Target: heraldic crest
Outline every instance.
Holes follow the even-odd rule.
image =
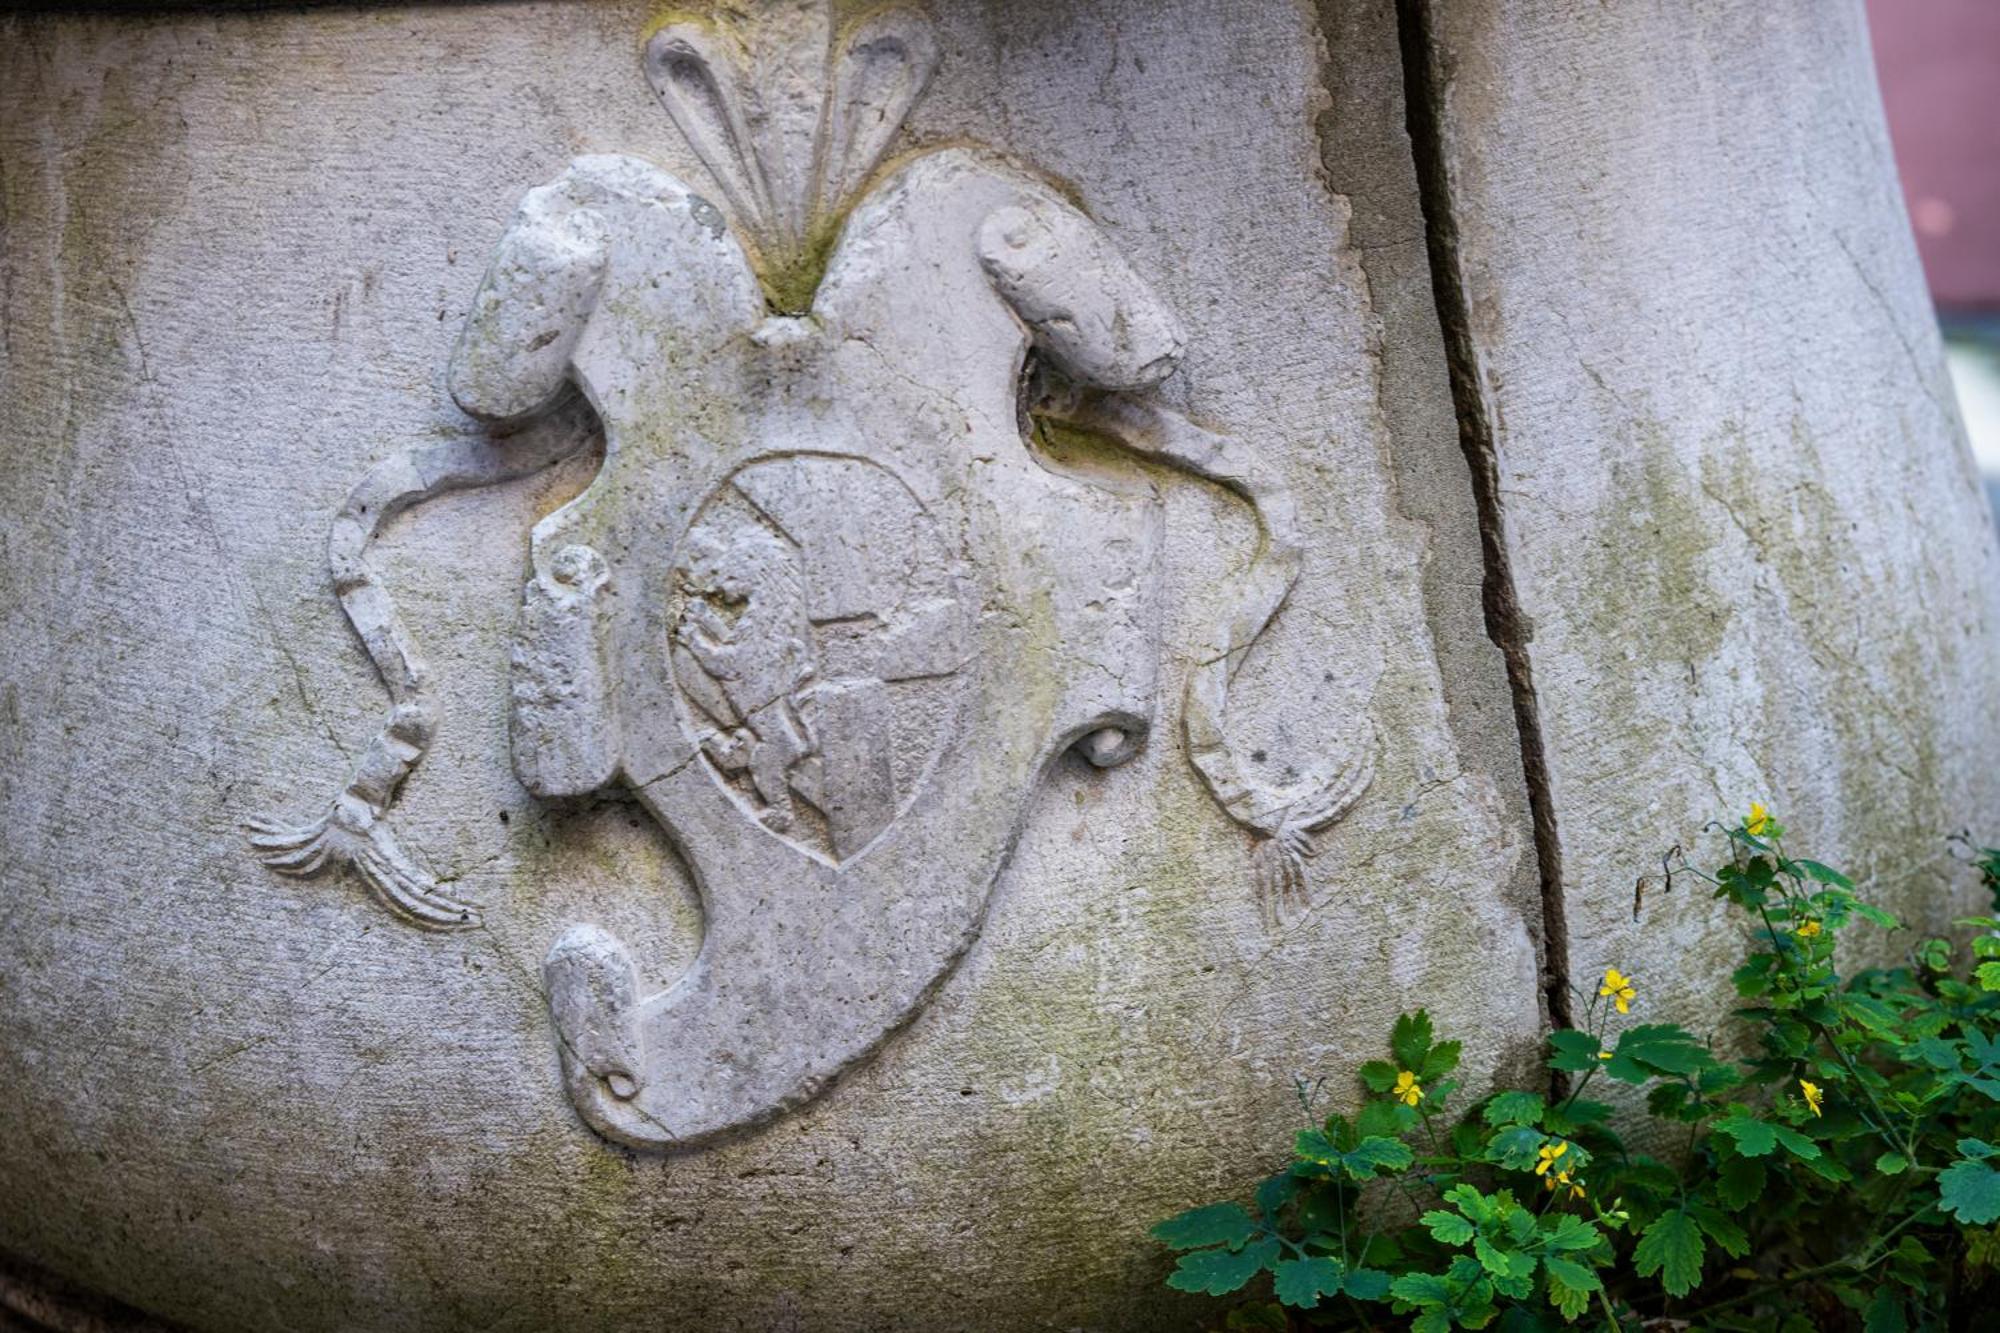
[[[917,1013],[976,935],[1040,772],[1066,750],[1108,768],[1137,754],[1156,710],[1162,501],[1141,476],[1056,467],[1036,442],[1037,420],[1054,420],[1226,488],[1255,510],[1262,540],[1211,643],[1194,644],[1182,701],[1186,755],[1221,808],[1255,838],[1256,879],[1271,917],[1302,904],[1313,833],[1342,816],[1372,779],[1373,731],[1360,722],[1350,753],[1286,792],[1250,780],[1222,731],[1230,680],[1295,583],[1301,557],[1287,490],[1247,449],[1170,411],[1147,392],[1177,366],[1183,328],[1090,218],[1051,185],[996,153],[959,144],[882,160],[940,59],[931,21],[914,7],[889,7],[837,24],[826,0],[766,0],[663,23],[644,42],[645,74],[713,181],[715,202],[638,157],[589,155],[525,197],[484,278],[449,368],[453,398],[488,431],[399,453],[368,474],[336,516],[329,544],[334,589],[393,697],[389,718],[326,815],[303,828],[255,820],[250,840],[267,866],[294,876],[350,865],[386,908],[414,926],[449,931],[479,920],[400,850],[385,817],[437,726],[429,675],[366,556],[373,537],[396,512],[440,493],[519,477],[604,442],[601,467],[583,493],[536,525],[512,660],[512,762],[523,784],[544,799],[622,787],[664,827],[698,886],[706,930],[694,965],[666,991],[643,995],[623,942],[592,923],[573,924],[549,951],[542,972],[569,1095],[593,1129],[631,1147],[684,1150],[760,1123],[815,1096]]]

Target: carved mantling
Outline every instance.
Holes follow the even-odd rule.
[[[1047,464],[1022,426],[1031,408],[1227,489],[1255,510],[1263,536],[1232,613],[1191,655],[1182,708],[1186,755],[1221,809],[1254,837],[1257,889],[1272,921],[1306,902],[1313,835],[1350,809],[1372,775],[1372,732],[1305,792],[1277,792],[1250,781],[1224,730],[1230,680],[1297,582],[1301,551],[1287,489],[1244,445],[1168,410],[1151,391],[1180,362],[1184,329],[1103,230],[1052,186],[987,150],[955,145],[877,166],[938,66],[938,40],[920,10],[898,5],[836,24],[824,3],[780,1],[664,20],[643,42],[646,76],[713,178],[719,204],[651,164],[622,154],[586,157],[525,197],[487,272],[450,366],[453,397],[494,435],[411,449],[371,471],[336,518],[329,551],[337,594],[390,689],[392,714],[325,816],[299,829],[260,820],[251,839],[268,865],[291,875],[351,864],[385,906],[416,926],[452,930],[478,920],[402,854],[386,816],[438,725],[428,674],[366,554],[388,516],[434,494],[525,474],[604,439],[604,462],[588,488],[536,527],[511,668],[514,768],[528,790],[547,799],[622,789],[656,818],[688,865],[704,905],[705,940],[685,977],[644,995],[623,942],[596,924],[577,922],[552,945],[543,970],[565,1083],[588,1124],[637,1148],[689,1148],[755,1125],[816,1095],[917,1013],[976,935],[1040,773],[1067,749],[1103,769],[1125,763],[1145,745],[1158,700],[1163,513],[1150,486],[1104,485]]]

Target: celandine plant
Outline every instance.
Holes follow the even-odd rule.
[[[1710,873],[1670,856],[1668,878],[1698,878],[1748,916],[1752,952],[1733,978],[1758,1054],[1730,1061],[1679,1025],[1634,1021],[1642,984],[1614,967],[1582,1001],[1584,1025],[1552,1034],[1548,1062],[1555,1094],[1505,1090],[1454,1113],[1459,1042],[1437,1042],[1426,1012],[1402,1016],[1390,1036],[1390,1059],[1361,1065],[1359,1111],[1316,1118],[1316,1084],[1298,1087],[1310,1125],[1298,1133],[1290,1165],[1258,1186],[1253,1207],[1223,1202],[1193,1209],[1154,1227],[1154,1237],[1180,1253],[1168,1285],[1215,1296],[1259,1292],[1219,1317],[1225,1329],[1371,1328],[1536,1330],[1575,1322],[1608,1329],[1942,1330],[2000,1327],[2000,998],[2000,919],[1974,917],[1971,966],[1961,974],[1951,941],[1928,938],[1899,967],[1840,974],[1836,942],[1851,927],[1899,928],[1834,868],[1787,853],[1782,826],[1759,805],[1724,836],[1728,860]],[[1599,1080],[1647,1087],[1648,1143],[1675,1142],[1666,1159],[1628,1147],[1612,1105],[1586,1095]],[[1977,861],[2000,902],[2000,851],[1980,850]]]

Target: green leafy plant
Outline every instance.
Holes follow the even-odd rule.
[[[1463,1329],[1652,1328],[1902,1331],[1994,1327],[1978,1311],[2000,1309],[2000,933],[2000,918],[1970,918],[1971,958],[1947,939],[1920,940],[1900,966],[1842,973],[1835,964],[1840,936],[1853,929],[1902,929],[1835,868],[1788,853],[1779,821],[1756,805],[1735,827],[1712,826],[1726,846],[1721,865],[1704,870],[1670,854],[1667,879],[1700,881],[1745,914],[1749,955],[1732,979],[1747,1029],[1731,1057],[1676,1024],[1636,1021],[1639,984],[1613,967],[1579,1001],[1583,1022],[1548,1039],[1549,1091],[1504,1090],[1457,1109],[1459,1043],[1438,1041],[1424,1011],[1397,1020],[1386,1059],[1356,1069],[1361,1096],[1354,1113],[1317,1114],[1317,1083],[1297,1087],[1308,1124],[1296,1135],[1290,1164],[1257,1187],[1252,1207],[1226,1202],[1193,1209],[1154,1227],[1153,1236],[1178,1254],[1169,1286],[1239,1300],[1222,1317],[1226,1329],[1410,1327],[1418,1333]],[[1642,1117],[1586,1095],[1599,1082],[1644,1089],[1643,1133],[1624,1122]],[[1982,869],[2000,886],[2000,853],[1982,853]]]

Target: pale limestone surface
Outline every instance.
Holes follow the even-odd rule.
[[[786,828],[779,780],[815,755],[705,747],[714,855],[791,842],[842,865],[844,828],[945,843],[943,889],[901,867],[868,894],[920,903],[937,989],[863,1023],[830,1065],[800,1065],[807,1099],[765,1089],[713,1120],[717,1142],[662,1156],[607,1143],[567,1096],[542,961],[581,922],[615,937],[636,970],[631,995],[670,995],[703,946],[704,906],[668,834],[683,816],[619,796],[612,756],[563,712],[603,687],[643,691],[652,728],[689,702],[629,661],[594,678],[563,650],[572,600],[623,576],[699,598],[721,586],[731,496],[793,484],[745,452],[729,486],[672,490],[694,517],[659,540],[533,543],[529,532],[579,494],[616,506],[666,481],[566,453],[562,415],[501,443],[451,398],[496,417],[533,407],[446,374],[486,266],[528,192],[596,154],[642,158],[700,194],[712,181],[640,76],[640,4],[6,20],[0,31],[5,258],[4,415],[17,461],[1,484],[0,727],[0,1247],[196,1327],[1116,1327],[1192,1321],[1142,1232],[1157,1216],[1254,1180],[1293,1128],[1290,1080],[1375,1056],[1394,1013],[1423,1003],[1474,1051],[1473,1084],[1526,1062],[1539,1028],[1538,901],[1503,670],[1477,628],[1476,515],[1449,416],[1400,105],[1393,19],[1375,6],[1308,14],[1283,3],[1098,4],[936,4],[937,72],[890,152],[967,142],[1006,154],[1015,209],[1075,210],[1178,327],[1178,368],[1152,353],[1090,382],[1139,394],[1091,423],[1161,457],[1147,464],[1058,437],[1035,486],[1150,518],[1149,622],[1078,655],[1071,623],[1023,656],[1000,634],[963,634],[978,688],[894,745],[912,774],[851,822]],[[1105,556],[1093,524],[1036,523],[1033,506],[961,500],[945,489],[909,514],[1002,610]],[[985,277],[868,317],[912,349],[961,338],[969,368],[1024,330],[1073,371],[1044,289],[988,252]],[[257,864],[238,826],[261,815],[314,816],[352,765],[365,814],[387,820],[406,861],[285,878]],[[1307,794],[1338,776],[1369,722],[1375,774],[1275,915],[1258,896],[1253,854],[1287,828],[1283,805],[1235,798],[1221,754],[1256,791]],[[883,458],[907,449],[905,389],[836,371],[821,396]],[[420,493],[392,471],[410,450],[444,467],[526,473],[382,520],[360,497]],[[422,702],[369,751],[397,660],[428,662]],[[1273,546],[1293,548],[1283,608],[1244,638],[1245,586],[1265,596]],[[983,763],[1010,690],[1055,708]],[[924,391],[1006,422],[1005,355],[996,381]],[[573,1038],[565,1052],[614,1099],[628,1070]],[[385,651],[382,608],[345,619],[375,588],[392,597],[412,643]],[[857,462],[822,486],[897,503]],[[1199,440],[1221,440],[1255,469],[1193,465]],[[1026,468],[1030,446],[986,424],[1005,468]],[[722,197],[733,236],[782,231]],[[1183,725],[1192,706],[1225,712],[1226,737]],[[1013,217],[979,245],[1040,242]],[[885,941],[861,928],[840,960],[867,960]],[[621,376],[650,363],[630,346],[602,363]],[[768,1056],[805,1026],[749,1034]],[[589,252],[587,223],[542,253]],[[1129,721],[1140,750],[1092,730]],[[952,148],[911,173],[980,159]],[[1212,668],[1255,639],[1232,679]]]
[[[1897,186],[1859,4],[1789,5],[1729,0],[1670,6],[1552,7],[1521,0],[1429,5],[1443,167],[1457,243],[1449,280],[1465,294],[1464,356],[1475,369],[1478,419],[1492,437],[1503,525],[1546,757],[1571,978],[1590,984],[1610,965],[1637,976],[1647,1015],[1715,1030],[1733,1001],[1715,982],[1741,955],[1731,912],[1689,883],[1667,900],[1656,878],[1635,921],[1635,885],[1673,844],[1713,851],[1700,829],[1761,799],[1792,826],[1794,851],[1849,868],[1910,919],[1938,927],[1984,901],[1947,853],[1946,835],[1968,826],[1990,839],[2000,814],[2000,551],[1959,421]],[[1875,950],[1900,958],[1908,936]]]
[[[1106,1328],[1191,1326],[1200,1307],[1161,1292],[1150,1220],[1258,1177],[1294,1127],[1288,1081],[1374,1056],[1394,1012],[1426,1003],[1475,1056],[1474,1080],[1527,1076],[1541,1016],[1542,871],[1569,937],[1554,975],[1636,972],[1647,1014],[1710,1027],[1735,939],[1693,892],[1646,898],[1674,941],[1634,952],[1631,885],[1668,845],[1760,795],[1914,916],[1948,916],[1955,884],[1940,835],[1995,809],[1995,548],[1947,394],[1888,163],[1856,8],[1410,5],[1431,131],[1412,162],[1393,12],[1377,3],[937,3],[933,77],[885,151],[913,156],[860,207],[890,244],[838,271],[869,338],[904,348],[906,378],[824,350],[832,320],[766,319],[739,271],[718,270],[753,337],[688,351],[689,310],[630,281],[611,342],[589,256],[613,235],[561,205],[614,177],[680,203],[662,267],[747,245],[789,293],[823,193],[765,202],[709,169],[646,86],[636,3],[4,20],[0,39],[0,415],[15,446],[0,511],[0,1248],[178,1321],[207,1328]],[[710,403],[596,402],[635,446],[598,465],[593,419],[565,397],[512,435],[479,422],[531,412],[563,376],[652,393],[654,365],[723,384]],[[791,655],[731,655],[742,562],[782,574],[809,548]],[[1031,340],[1059,372],[1114,397],[1058,397],[1096,433],[1010,434],[1010,357]],[[673,1032],[676,994],[744,1022],[757,1076],[709,1086]],[[801,865],[848,898],[808,899],[763,934],[730,907]],[[1504,570],[1492,582],[1444,367],[1451,339]],[[975,401],[982,466],[923,451],[925,403]],[[804,400],[841,440],[837,459],[772,458],[760,441]],[[1054,634],[965,628],[954,608],[1015,610],[1045,593]],[[634,583],[659,605],[604,636],[592,604]],[[1497,592],[1530,734],[1480,612],[1482,580]],[[1444,247],[1441,327],[1418,205],[1419,162]],[[1162,351],[1093,362],[1087,335],[1152,330]],[[1151,316],[1061,328],[1086,288]],[[1337,791],[1316,860],[1272,856]],[[760,506],[804,516],[795,551],[750,533]],[[1000,193],[947,228],[942,175]],[[1524,775],[1540,759],[1549,827],[1537,866]],[[901,624],[894,654],[823,628]],[[259,816],[281,869],[259,866],[238,826]],[[881,864],[901,839],[950,874]],[[674,801],[647,792],[646,765],[687,775]],[[1374,775],[1339,781],[1372,723]],[[913,248],[948,287],[896,281]],[[751,80],[806,67],[808,41]],[[649,1123],[697,1128],[677,1152]]]

